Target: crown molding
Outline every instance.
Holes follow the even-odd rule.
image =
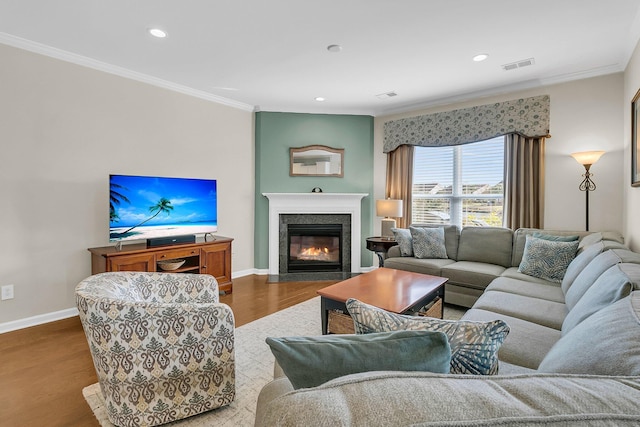
[[[246,111],[253,112],[254,106],[222,97],[213,94],[137,72],[124,68],[105,63],[94,59],[66,51],[5,33],[0,32],[0,43],[67,62],[137,81],[191,96]]]

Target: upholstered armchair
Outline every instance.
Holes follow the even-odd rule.
[[[235,399],[234,318],[230,307],[219,302],[218,284],[213,276],[202,274],[112,272],[90,276],[78,284],[75,291],[78,310],[89,345],[110,421],[117,426],[153,426],[177,420],[229,404]]]

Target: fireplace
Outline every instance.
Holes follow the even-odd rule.
[[[288,272],[319,272],[342,271],[342,224],[287,224],[287,232],[288,240],[287,244]]]
[[[361,200],[369,194],[363,193],[328,193],[263,193],[269,200],[269,227],[268,238],[269,276],[284,275],[298,275],[312,276],[316,278],[320,275],[336,275],[360,272],[361,258]],[[303,273],[296,274],[288,273],[287,238],[287,228],[282,224],[297,224],[342,224],[342,273],[336,273],[332,272],[311,274]]]

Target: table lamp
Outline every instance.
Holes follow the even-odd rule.
[[[394,237],[393,233],[391,229],[396,227],[396,220],[393,218],[402,217],[403,211],[402,200],[396,199],[383,199],[381,200],[376,200],[376,215],[379,216],[385,217],[381,223],[381,236],[386,239],[392,240]]]

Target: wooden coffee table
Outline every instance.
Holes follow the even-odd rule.
[[[350,298],[354,298],[360,301],[397,314],[411,314],[433,301],[438,297],[444,300],[444,285],[448,279],[441,277],[387,268],[379,268],[373,271],[353,277],[317,291],[321,298],[322,333],[327,335],[328,319],[329,310],[339,310],[347,314],[345,302]],[[442,311],[439,315],[442,319]]]

